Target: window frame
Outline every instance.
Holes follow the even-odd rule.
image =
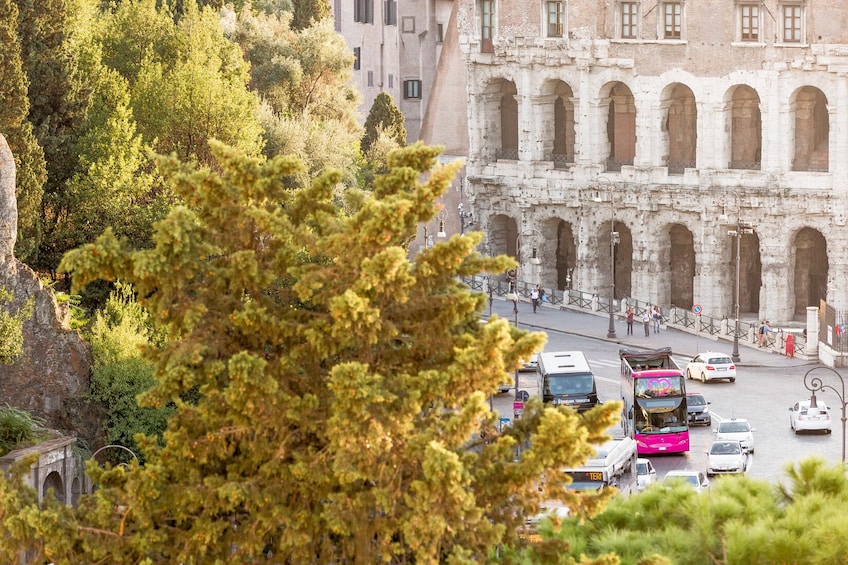
[[[684,2],[679,0],[670,0],[661,2],[661,17],[659,18],[660,32],[659,36],[662,40],[669,41],[682,41],[684,38],[683,32],[684,26]],[[669,17],[673,18],[670,26],[669,24]],[[677,8],[676,14],[673,8]],[[668,12],[671,8],[671,13]]]
[[[746,1],[742,2],[738,2],[736,7],[737,13],[737,28],[736,41],[744,43],[762,43],[762,14],[760,2]],[[746,14],[746,10],[755,10],[755,14],[750,13]],[[746,27],[746,19],[749,23]],[[752,25],[751,20],[755,21]]]
[[[354,22],[359,23],[374,24],[374,0],[354,0]]]
[[[384,0],[384,25],[391,26],[397,26],[397,12],[398,4],[397,0]]]
[[[422,83],[421,79],[409,79],[403,81],[403,98],[406,100],[422,100]]]
[[[495,10],[496,12],[495,0],[480,0],[480,11],[479,24],[481,52],[494,52],[493,43],[493,39],[495,28]]]
[[[639,2],[635,1],[623,1],[619,3],[618,11],[619,21],[619,34],[620,39],[629,40],[634,40],[639,38],[640,29],[639,8]],[[632,7],[632,13],[625,13],[625,7]],[[626,33],[626,30],[632,30],[630,34]],[[630,23],[626,23],[629,19]]]
[[[565,2],[562,0],[544,0],[543,4],[545,28],[545,37],[552,39],[560,39],[564,37],[565,23]],[[555,21],[551,22],[553,14]],[[554,12],[551,11],[552,8],[556,8]]]
[[[353,70],[359,71],[361,67],[361,47],[354,47],[353,49],[354,57]]]
[[[806,45],[806,6],[805,2],[782,2],[779,4],[780,40],[780,45],[797,46]],[[787,27],[787,10],[797,11],[797,15],[790,16],[797,21],[797,27]],[[797,32],[797,39],[793,37],[788,39],[787,32],[790,29]]]
[[[402,16],[401,21],[401,33],[415,33],[416,22],[415,21],[415,16]]]

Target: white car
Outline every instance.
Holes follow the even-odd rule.
[[[645,458],[637,458],[637,491],[641,492],[651,484],[655,483],[657,479],[657,473],[650,460]]]
[[[755,429],[751,427],[748,421],[744,419],[734,418],[721,421],[715,431],[715,441],[728,440],[734,440],[739,441],[743,449],[747,453],[754,453],[754,438],[753,433]]]
[[[829,408],[823,402],[817,401],[816,406],[811,406],[811,400],[800,400],[802,401],[796,402],[794,406],[789,408],[790,416],[790,426],[796,434],[802,431],[823,431],[826,433],[832,433],[832,426]]]
[[[686,375],[688,379],[698,379],[704,382],[711,380],[727,380],[731,382],[735,382],[736,376],[736,367],[731,358],[728,354],[716,352],[705,352],[695,356],[688,364],[686,371]]]
[[[689,485],[698,492],[703,492],[709,488],[709,480],[703,472],[690,470],[670,470],[665,476],[662,484],[667,487],[677,482],[681,482]]]
[[[747,466],[747,456],[739,441],[719,440],[713,442],[710,448],[707,452],[708,456],[707,470],[706,473],[708,477],[719,474],[736,473],[745,473]]]

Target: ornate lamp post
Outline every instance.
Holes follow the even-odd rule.
[[[615,216],[614,185],[607,177],[598,177],[597,180],[602,181],[606,184],[609,195],[610,209],[611,213],[610,222],[610,267],[609,271],[610,283],[610,290],[608,306],[609,308],[609,322],[607,338],[613,339],[617,338],[615,326],[614,313],[615,270],[615,246],[619,241],[619,233],[615,231]],[[594,200],[598,202],[602,201],[599,194]]]
[[[465,228],[473,225],[473,220],[470,220],[473,216],[473,213],[470,211],[465,211],[464,208],[463,203],[459,203],[458,208],[458,213],[460,218],[461,230],[461,235],[464,235]],[[467,218],[469,220],[470,221],[466,222]]]
[[[741,222],[737,218],[737,225],[735,230],[729,230],[727,234],[736,238],[735,284],[734,301],[735,319],[734,342],[733,351],[731,356],[734,363],[739,363],[741,358],[739,352],[739,328],[740,268],[741,242],[741,236],[745,234],[753,234],[753,228],[750,224]]]
[[[817,406],[816,392],[829,389],[837,395],[841,404],[842,440],[842,462],[844,463],[846,459],[846,407],[845,382],[841,374],[834,369],[824,366],[818,366],[807,371],[804,376],[804,387],[811,392],[811,407]],[[829,384],[825,384],[820,377],[810,377],[811,373],[822,370],[828,371],[832,373],[838,378],[841,385],[840,390]]]

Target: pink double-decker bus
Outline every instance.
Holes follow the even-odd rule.
[[[671,347],[653,350],[620,350],[621,368],[621,395],[623,404],[622,425],[625,435],[635,440],[638,454],[683,453],[689,451],[690,444],[685,385],[685,376],[673,359]]]

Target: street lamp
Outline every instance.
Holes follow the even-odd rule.
[[[841,420],[842,424],[842,462],[844,463],[846,459],[846,409],[845,382],[841,374],[834,369],[824,366],[818,366],[807,371],[804,376],[804,385],[807,390],[811,391],[811,407],[817,406],[816,392],[829,389],[835,393],[840,400],[842,412]],[[824,370],[832,372],[839,380],[841,384],[841,391],[829,384],[824,384],[821,378],[817,377],[811,377],[808,383],[808,378],[810,374],[818,370]]]
[[[615,246],[619,241],[619,233],[615,231],[615,216],[614,185],[607,177],[598,177],[597,181],[604,181],[608,188],[611,213],[610,226],[610,274],[609,315],[609,322],[607,338],[613,339],[617,339],[614,317],[615,262]],[[603,202],[599,194],[593,199],[597,202]]]
[[[468,221],[466,224],[466,219],[469,219],[473,217],[473,212],[469,211],[464,211],[464,205],[460,202],[458,206],[458,211],[460,219],[461,225],[461,235],[463,235],[466,227],[473,225],[473,221]]]
[[[445,231],[444,223],[446,218],[444,210],[440,210],[437,215],[436,219],[438,220],[438,230],[435,237],[441,238],[445,238],[447,235]],[[428,224],[423,225],[424,242],[423,247],[426,249],[433,246],[432,235],[428,234]]]
[[[518,294],[517,289],[518,269],[510,269],[507,273],[507,277],[509,285],[509,291],[506,296],[506,299],[513,301],[514,323],[517,329],[518,325]]]
[[[737,225],[735,230],[729,230],[727,234],[736,238],[735,292],[734,295],[735,323],[733,352],[731,356],[734,363],[740,363],[739,344],[739,333],[740,329],[739,325],[740,291],[740,267],[741,245],[741,236],[747,234],[753,234],[753,228],[750,224],[741,222],[737,218]]]

